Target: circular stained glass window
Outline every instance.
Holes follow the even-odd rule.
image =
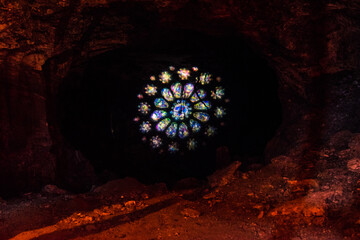
[[[206,144],[206,138],[215,136],[218,131],[218,128],[224,124],[223,120],[226,113],[225,103],[229,101],[225,96],[225,90],[221,85],[221,78],[206,72],[201,72],[197,67],[177,69],[171,65],[168,70],[162,72],[157,76],[150,76],[148,82],[137,96],[139,100],[138,109],[138,116],[133,120],[138,124],[139,130],[143,135],[142,140],[150,145],[153,149],[157,149],[161,152],[167,151],[171,153],[187,150],[192,151],[197,149],[200,144]]]

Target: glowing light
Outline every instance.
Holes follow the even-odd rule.
[[[187,80],[190,76],[190,70],[189,70],[185,68],[181,68],[177,73],[179,74],[179,78],[182,80]]]
[[[165,71],[160,74],[162,75],[159,75],[160,80],[159,78],[159,80],[164,84],[165,84],[171,81],[171,74],[170,74],[166,71]]]
[[[208,73],[202,73],[200,76],[199,81],[202,85],[209,84],[212,79],[211,77],[212,75]]]
[[[185,98],[189,98],[193,92],[194,88],[194,85],[190,83],[189,83],[185,85],[184,88],[184,92],[183,97]]]
[[[192,138],[188,140],[187,144],[188,150],[195,150],[197,146],[197,141],[193,138]]]
[[[182,138],[182,139],[187,137],[189,135],[189,131],[187,126],[186,124],[182,122],[181,124],[180,122],[179,129],[179,133],[178,133],[180,138]]]
[[[170,145],[169,143],[168,150],[171,154],[172,153],[179,151],[179,148],[177,143],[176,142],[172,142]]]
[[[208,137],[215,135],[216,131],[216,128],[212,126],[209,126],[205,131],[205,135],[210,136]]]
[[[197,93],[195,93],[191,96],[190,101],[194,103],[199,101],[200,99],[204,99],[206,97],[206,93],[205,90],[201,89],[200,89],[195,92]]]
[[[225,94],[225,90],[221,87],[217,87],[216,86],[215,91],[211,91],[211,97],[214,99],[222,99],[222,98]]]
[[[166,88],[163,88],[161,92],[163,97],[168,101],[170,101],[170,102],[174,100],[174,98],[170,90]]]
[[[216,108],[214,113],[215,117],[220,118],[222,118],[225,114],[226,116],[225,108],[221,107],[218,107]]]
[[[213,86],[222,80],[219,76],[212,81],[212,74],[202,72],[195,66],[191,68],[176,68],[170,65],[169,69],[161,72],[157,75],[153,75],[148,78],[148,84],[144,86],[144,91],[136,96],[139,100],[138,110],[139,116],[134,117],[134,121],[138,123],[139,130],[143,135],[142,140],[161,153],[165,151],[173,153],[183,150],[194,151],[200,143],[196,136],[203,134],[201,138],[214,136],[217,132],[217,127],[225,125],[223,120],[217,121],[226,115],[226,110],[220,103],[230,101],[226,98],[225,89],[221,86]],[[204,145],[207,143],[202,141]]]
[[[162,139],[158,136],[153,136],[150,140],[150,145],[154,148],[159,148],[162,144]]]
[[[209,121],[210,117],[209,114],[201,112],[197,112],[192,115],[197,119],[202,122],[205,122]]]
[[[168,108],[169,106],[169,104],[162,98],[156,98],[154,101],[154,105],[158,108]]]
[[[195,133],[200,131],[201,127],[200,123],[195,120],[191,119],[190,120],[190,127],[192,128],[192,132],[193,132]]]
[[[194,105],[194,108],[198,110],[207,110],[211,108],[211,105],[209,101],[203,101],[201,102],[200,102]]]
[[[157,124],[156,129],[159,131],[164,131],[169,124],[170,124],[171,120],[170,118],[166,118],[162,120]]]
[[[156,122],[160,120],[162,118],[166,116],[167,116],[167,112],[163,110],[157,110],[153,112],[151,116],[151,119]]]
[[[151,129],[151,124],[147,121],[145,122],[143,122],[140,126],[140,131],[143,133],[148,133]]]
[[[171,111],[170,112],[170,113],[175,120],[183,120],[188,118],[191,113],[191,109],[192,110],[189,103],[184,100],[178,100],[173,106]]]
[[[167,128],[166,133],[166,135],[171,138],[174,138],[176,136],[178,124],[174,122]]]
[[[150,109],[150,105],[149,104],[145,102],[141,102],[138,106],[138,111],[143,114],[145,115],[149,113]]]
[[[153,85],[148,84],[145,88],[145,93],[150,96],[154,96],[157,92],[157,87]]]
[[[171,88],[172,91],[176,99],[177,98],[181,98],[182,86],[180,83],[176,83],[172,85]]]

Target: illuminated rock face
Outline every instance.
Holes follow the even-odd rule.
[[[264,0],[250,4],[246,1],[133,1],[129,2],[117,1],[27,1],[12,1],[1,1],[0,24],[0,122],[0,181],[13,184],[1,184],[0,192],[7,193],[31,190],[56,179],[68,186],[81,185],[91,185],[93,173],[89,170],[81,173],[80,169],[91,169],[85,158],[79,156],[74,148],[67,143],[61,135],[56,117],[55,97],[63,78],[67,75],[71,65],[104,52],[143,41],[151,41],[150,37],[154,29],[164,28],[189,29],[211,35],[224,36],[245,36],[268,60],[279,76],[279,94],[283,108],[283,123],[275,139],[268,144],[268,155],[272,156],[285,152],[297,143],[307,141],[320,142],[331,134],[342,129],[348,129],[355,132],[359,130],[359,113],[353,110],[359,107],[359,75],[358,71],[360,51],[358,45],[359,21],[356,17],[356,1],[347,1],[345,5],[338,3],[318,3],[310,4],[297,0],[285,5],[280,1],[269,1],[264,8]],[[168,82],[168,76],[164,75],[161,81]]]

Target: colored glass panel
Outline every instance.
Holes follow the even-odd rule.
[[[170,102],[174,100],[173,94],[171,92],[168,88],[163,88],[161,92],[163,97],[168,101],[170,101]]]
[[[170,124],[171,120],[170,118],[166,118],[162,120],[157,124],[156,129],[159,131],[164,131],[169,124]]]
[[[192,115],[197,119],[202,122],[207,122],[210,118],[209,114],[201,112],[197,112]]]
[[[190,120],[190,127],[192,128],[192,132],[193,132],[195,133],[200,131],[201,127],[200,123],[195,120],[191,119]]]
[[[157,110],[153,112],[151,116],[151,117],[153,121],[157,121],[166,116],[167,114],[167,112],[163,110]]]
[[[176,136],[178,124],[174,122],[167,128],[166,133],[166,135],[171,138],[172,138]]]
[[[211,105],[209,101],[203,101],[201,102],[200,102],[194,105],[194,108],[198,110],[207,110],[211,108]]]
[[[180,138],[185,138],[189,135],[189,131],[187,126],[186,124],[182,122],[181,124],[180,122],[179,129],[179,133],[178,133]]]
[[[177,98],[181,98],[182,86],[180,83],[176,83],[172,85],[171,88],[172,91],[176,99]]]
[[[158,108],[168,108],[169,106],[169,104],[162,98],[156,98],[154,102],[154,105]]]
[[[183,97],[185,98],[189,98],[193,92],[194,88],[194,85],[190,83],[189,83],[185,85],[184,88],[184,92]]]

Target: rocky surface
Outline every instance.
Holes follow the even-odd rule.
[[[218,178],[218,173],[211,176],[212,184],[219,180],[216,188],[211,188],[210,182],[180,190],[168,190],[160,185],[146,186],[131,178],[115,180],[98,187],[92,192],[80,195],[64,193],[60,195],[30,193],[19,199],[0,203],[0,239],[128,239],[260,239],[352,239],[360,239],[360,174],[343,162],[352,162],[353,155],[344,156],[341,152],[348,151],[357,146],[354,142],[360,134],[348,134],[341,150],[332,148],[339,137],[345,135],[338,133],[316,153],[316,167],[310,163],[306,166],[315,171],[310,171],[313,175],[303,174],[299,166],[299,160],[289,156],[283,156],[272,159],[272,163],[258,170],[245,172],[233,171],[224,171],[228,180],[225,184],[222,178]],[[286,167],[280,168],[280,163],[286,163]],[[227,169],[235,169],[232,165]],[[341,162],[339,158],[346,158]],[[304,156],[310,153],[305,151]]]

